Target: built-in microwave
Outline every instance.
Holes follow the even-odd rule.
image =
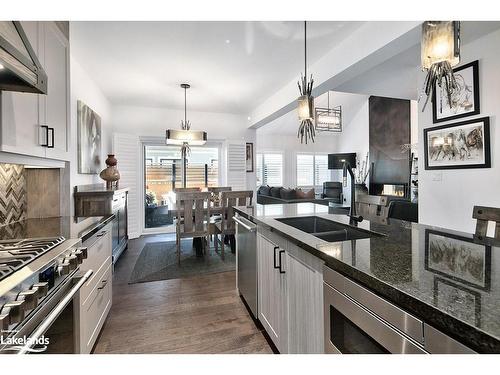
[[[348,278],[325,266],[324,271],[324,344],[326,353],[349,354],[394,354],[457,353],[474,353],[471,349],[444,334],[426,323],[389,302]]]

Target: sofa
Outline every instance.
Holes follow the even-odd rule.
[[[313,203],[327,205],[331,202],[336,203],[341,203],[336,197],[326,197],[323,193],[320,197],[316,197],[314,189],[302,190],[304,189],[296,188],[272,187],[263,184],[257,191],[257,203],[265,205],[270,204],[310,203]]]

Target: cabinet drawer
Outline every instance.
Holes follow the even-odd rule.
[[[84,246],[88,247],[87,251],[88,255],[87,259],[82,263],[81,268],[82,271],[86,271],[90,269],[94,271],[94,273],[87,283],[82,287],[81,296],[82,300],[85,300],[100,276],[101,276],[103,271],[107,269],[107,265],[111,264],[111,235],[110,226],[108,225],[94,237],[85,242]]]
[[[112,266],[110,264],[102,276],[95,285],[88,298],[84,300],[80,307],[80,328],[81,332],[80,339],[80,349],[82,353],[90,353],[92,348],[103,325],[111,306],[112,296]]]
[[[268,228],[264,226],[259,226],[258,229],[258,233],[260,233],[266,239],[274,244],[274,246],[278,246],[283,249],[287,249],[288,245],[287,240],[278,234],[272,231]]]

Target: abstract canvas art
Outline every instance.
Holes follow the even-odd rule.
[[[454,75],[457,85],[453,91],[451,97],[451,107],[443,84],[441,88],[437,85],[435,89],[435,93],[433,103],[433,123],[437,123],[473,115],[480,113],[479,82],[479,75],[478,60],[454,69]]]
[[[254,170],[254,156],[253,143],[246,143],[246,172],[253,172]]]
[[[487,168],[491,167],[490,145],[489,117],[482,118],[431,128],[424,129],[425,169],[452,169],[475,168]]]
[[[101,120],[100,116],[84,103],[82,101],[78,101],[78,152],[78,172],[84,174],[98,174],[101,168]]]

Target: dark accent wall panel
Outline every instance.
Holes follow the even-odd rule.
[[[370,181],[370,194],[378,194],[377,187],[383,184],[408,185],[409,177],[409,152],[401,153],[401,145],[410,143],[410,100],[371,96],[369,99],[369,159],[371,164]]]

